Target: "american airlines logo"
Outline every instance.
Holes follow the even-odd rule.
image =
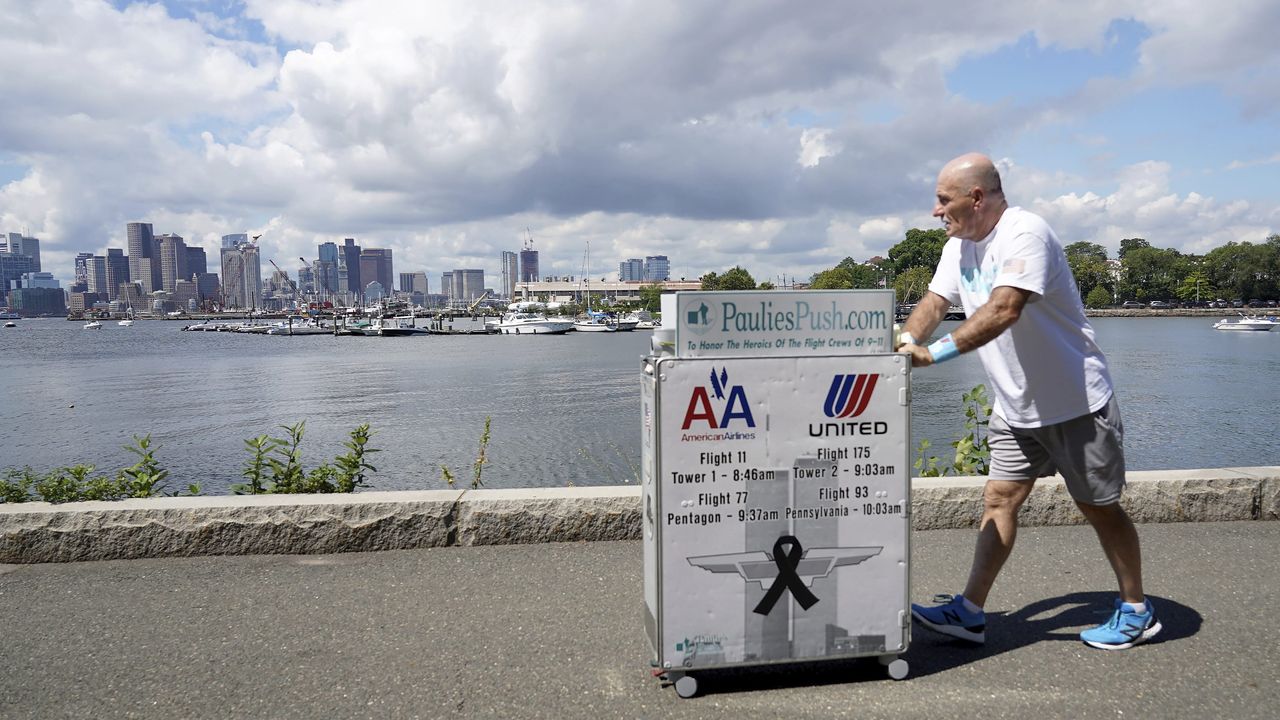
[[[852,375],[840,374],[834,376],[824,404],[824,412],[827,417],[838,418],[857,417],[865,410],[872,396],[878,378],[878,374],[860,374]]]

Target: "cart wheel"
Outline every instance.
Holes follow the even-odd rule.
[[[894,680],[902,680],[907,677],[909,670],[909,665],[907,661],[901,659],[897,659],[887,664],[889,676]]]
[[[688,675],[684,675],[679,678],[674,683],[676,694],[680,697],[685,699],[694,697],[697,693],[698,689],[698,681],[692,676]]]

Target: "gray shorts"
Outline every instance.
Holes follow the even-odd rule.
[[[1109,505],[1118,501],[1125,483],[1125,465],[1123,449],[1123,427],[1117,402],[1114,393],[1108,404],[1096,412],[1052,425],[1036,428],[1012,428],[995,413],[990,417],[988,438],[991,454],[989,478],[1004,480],[1028,480],[1060,473],[1064,478],[1071,497],[1078,502],[1095,505]]]

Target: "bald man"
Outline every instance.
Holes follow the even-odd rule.
[[[1109,621],[1080,633],[1083,641],[1094,648],[1121,650],[1149,640],[1162,630],[1151,602],[1144,596],[1139,539],[1135,527],[1119,503],[1125,480],[1121,419],[1104,355],[1097,345],[1060,242],[1043,218],[1007,203],[997,169],[988,157],[972,152],[949,161],[938,175],[934,216],[940,218],[950,235],[928,290],[904,325],[900,350],[911,355],[913,368],[933,365],[972,351],[977,353],[987,373],[994,400],[988,435],[991,457],[977,547],[964,591],[940,606],[911,606],[914,619],[929,629],[978,644],[985,642],[985,604],[993,583],[1014,546],[1018,513],[1038,477],[1061,474],[1074,501],[1096,532],[1120,587]],[[925,346],[923,340],[930,337],[952,304],[963,305],[968,319],[952,332]]]

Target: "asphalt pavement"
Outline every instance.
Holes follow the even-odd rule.
[[[911,674],[894,682],[873,659],[703,674],[698,698],[682,699],[652,675],[641,619],[642,575],[640,543],[624,542],[468,547],[335,555],[219,557],[0,566],[0,717],[5,718],[915,718],[1274,718],[1280,705],[1280,631],[1275,624],[1275,588],[1280,587],[1280,521],[1142,525],[1148,590],[1166,627],[1156,642],[1123,652],[1094,651],[1078,641],[1078,630],[1106,619],[1115,581],[1087,527],[1026,528],[989,601],[988,643],[978,649],[917,628],[906,656]],[[911,565],[914,601],[960,589],[972,554],[973,530],[916,532]]]

